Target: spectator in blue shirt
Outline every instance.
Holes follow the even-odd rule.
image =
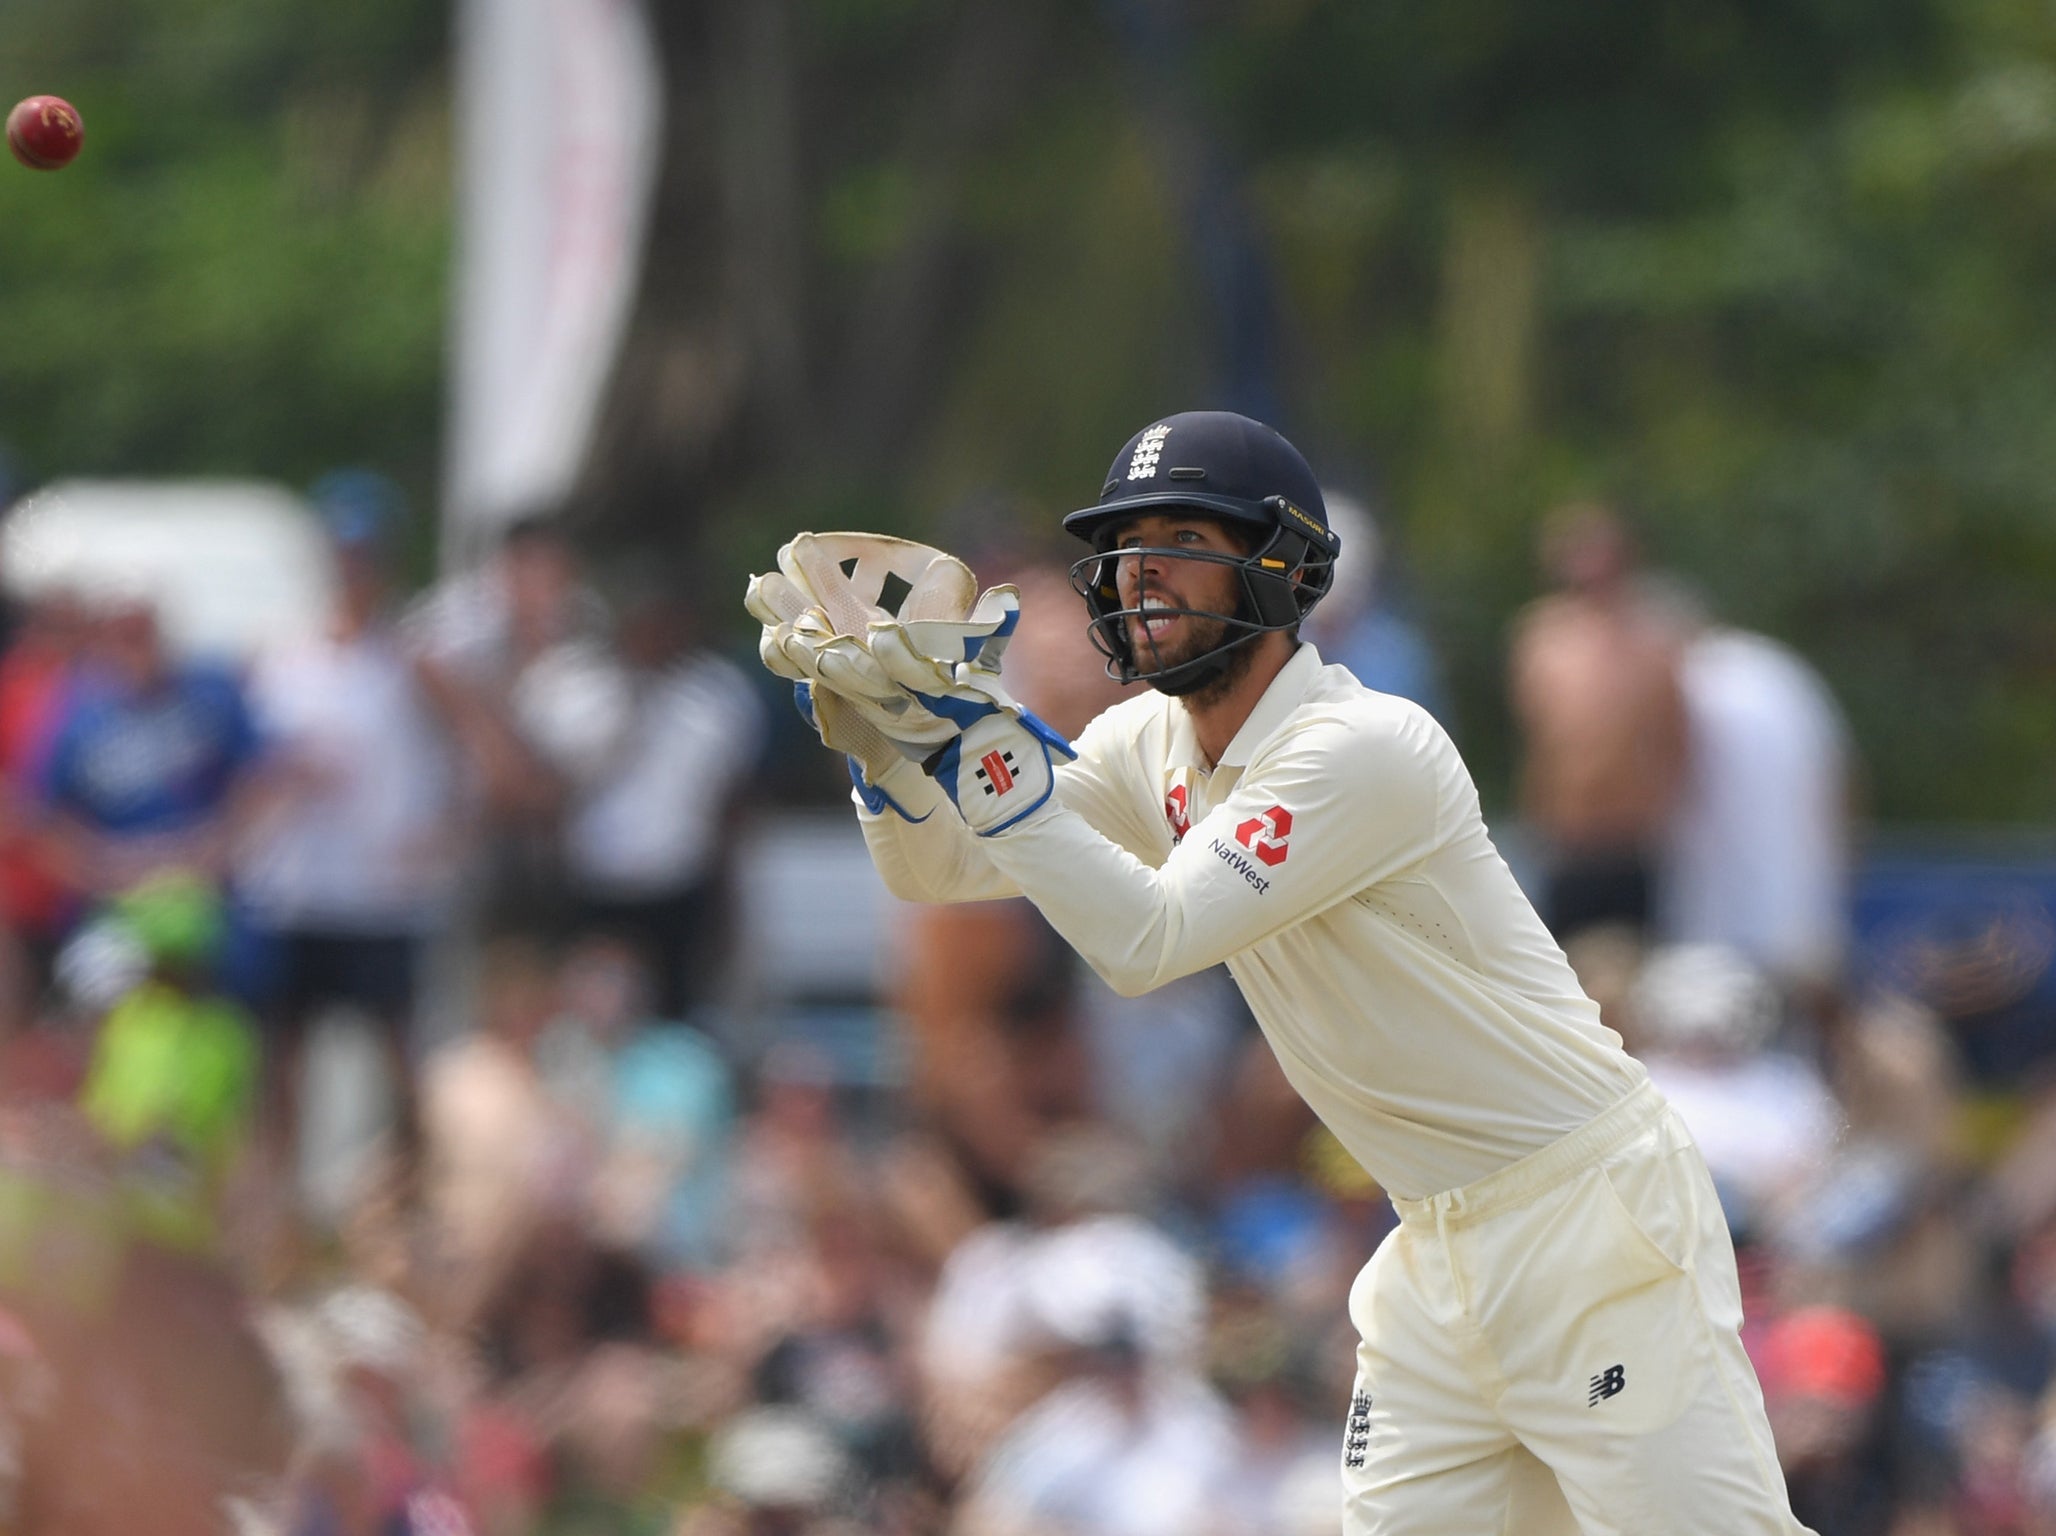
[[[87,664],[57,726],[43,781],[59,868],[88,899],[119,892],[156,873],[176,869],[217,879],[223,874],[232,837],[249,798],[261,746],[238,679],[226,669],[174,660],[165,644],[153,605],[126,593],[104,611]]]

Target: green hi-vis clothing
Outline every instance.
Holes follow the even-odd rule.
[[[116,1005],[103,1023],[80,1104],[95,1127],[130,1162],[123,1179],[138,1234],[181,1247],[204,1246],[211,1237],[213,1187],[243,1140],[255,1106],[260,1052],[254,1029],[240,1008],[220,998],[192,996],[160,983],[145,983]]]

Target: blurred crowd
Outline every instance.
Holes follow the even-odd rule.
[[[1025,902],[885,912],[890,953],[860,1011],[889,1042],[863,1071],[800,1020],[753,1018],[735,866],[777,796],[831,797],[840,772],[756,676],[717,648],[734,604],[649,561],[609,571],[547,521],[513,525],[480,563],[417,594],[402,592],[403,509],[374,476],[339,475],[316,489],[336,594],[326,629],[233,669],[175,652],[144,589],[42,593],[8,615],[0,669],[0,1533],[239,1530],[290,1536],[758,1536],[1333,1536],[1353,1362],[1347,1288],[1394,1220],[1387,1202],[1292,1095],[1223,973],[1124,1001],[1097,983]],[[1692,1126],[1724,1196],[1748,1289],[1748,1333],[1799,1514],[1823,1536],[2031,1536],[2056,1532],[2056,1125],[2033,1018],[2001,1071],[1965,1029],[2033,984],[2056,948],[2046,916],[1890,977],[1852,949],[1853,753],[1826,687],[1792,650],[1718,622],[1682,583],[1645,569],[1618,514],[1580,505],[1547,520],[1540,554],[1548,589],[1512,626],[1506,675],[1521,746],[1519,869],[1596,1000]],[[1311,636],[1327,656],[1451,719],[1427,633],[1382,562],[1372,513],[1341,505],[1345,563]],[[1057,728],[1074,732],[1112,700],[1058,559],[995,547],[972,563],[1025,592],[1009,680]],[[794,905],[779,926],[789,947],[825,916]]]

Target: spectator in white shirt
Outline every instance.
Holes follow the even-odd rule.
[[[625,723],[611,750],[575,792],[564,823],[564,858],[580,931],[610,933],[637,949],[652,979],[656,1015],[676,1021],[720,998],[725,980],[732,912],[730,858],[741,823],[741,799],[765,740],[766,724],[758,695],[732,663],[694,643],[693,612],[668,580],[648,580],[619,596],[618,650],[626,691]]]
[[[1679,675],[1687,714],[1688,765],[1681,793],[1671,812],[1659,905],[1660,929],[1672,941],[1723,944],[1739,950],[1786,987],[1829,990],[1840,980],[1847,939],[1851,763],[1848,733],[1841,713],[1820,675],[1796,652],[1768,637],[1717,624],[1699,629],[1684,649]]]
[[[242,853],[238,885],[271,955],[273,1042],[269,1097],[275,1132],[289,1150],[297,1136],[298,1087],[306,1027],[321,1010],[340,1005],[357,1009],[377,1026],[389,1060],[402,1146],[411,1150],[414,1134],[409,1038],[421,949],[447,915],[460,837],[450,743],[419,684],[393,624],[391,566],[397,530],[397,493],[371,476],[334,477],[318,489],[335,564],[335,610],[325,634],[260,657],[250,687],[259,730],[275,745],[278,787]]]

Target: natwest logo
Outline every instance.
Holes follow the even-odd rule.
[[[1165,799],[1165,813],[1174,838],[1174,843],[1181,842],[1191,829],[1189,814],[1189,795],[1188,786],[1182,783],[1173,786],[1167,793]]]
[[[1268,810],[1238,825],[1234,834],[1237,842],[1250,851],[1253,856],[1266,865],[1275,866],[1282,863],[1288,855],[1287,840],[1291,831],[1293,818],[1290,812],[1282,806],[1274,806]]]

